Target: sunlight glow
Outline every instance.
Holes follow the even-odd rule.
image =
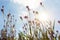
[[[43,12],[38,15],[38,19],[41,21],[45,21],[48,20],[49,16],[47,12]]]

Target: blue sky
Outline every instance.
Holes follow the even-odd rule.
[[[24,1],[22,0],[23,1],[23,3],[20,3],[18,1],[17,2],[15,2],[11,0],[0,0],[0,10],[2,5],[4,5],[4,9],[5,9],[5,15],[7,15],[7,13],[9,13],[10,12],[13,15],[14,14],[15,15],[15,19],[19,20],[16,22],[16,30],[22,30],[22,26],[23,24],[21,22],[19,18],[19,16],[22,14],[22,12],[25,12],[26,11],[25,4],[24,4]],[[59,25],[57,21],[60,20],[60,0],[43,0],[43,4],[44,4],[46,10],[48,10],[50,12],[51,15],[55,20],[56,21],[55,30],[60,30],[60,24]],[[2,12],[0,11],[0,30],[3,28],[3,24],[5,23],[3,22],[3,16],[2,16]],[[34,9],[35,8],[36,10],[39,9],[39,7],[34,7],[35,6],[35,4],[31,7],[31,9]],[[31,6],[30,4],[27,5]],[[20,1],[20,0],[19,0]],[[31,1],[31,0],[30,0]],[[34,2],[34,1],[33,2]],[[38,3],[38,2],[37,2]],[[22,4],[23,4],[23,5]],[[34,8],[33,7],[34,7]]]

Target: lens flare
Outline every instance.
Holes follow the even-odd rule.
[[[49,17],[47,12],[43,12],[38,15],[38,19],[41,21],[45,21],[48,20]]]

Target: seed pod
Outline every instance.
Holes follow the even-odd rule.
[[[29,6],[26,6],[26,7],[28,10],[29,12],[30,10]]]
[[[36,11],[36,14],[38,14],[38,11]]]
[[[57,22],[60,23],[60,21]]]
[[[23,19],[20,15],[20,19],[23,20]]]
[[[7,16],[9,18],[11,16],[10,12]]]
[[[24,16],[25,19],[29,18],[27,17],[29,16]]]
[[[42,5],[42,2],[40,2],[40,5]]]
[[[4,15],[4,6],[2,6],[1,11]]]
[[[32,12],[35,13],[35,11]]]

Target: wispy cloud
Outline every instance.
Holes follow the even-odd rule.
[[[19,4],[25,5],[26,6],[27,5],[31,8],[36,8],[40,5],[38,4],[43,0],[10,0],[13,2]]]

